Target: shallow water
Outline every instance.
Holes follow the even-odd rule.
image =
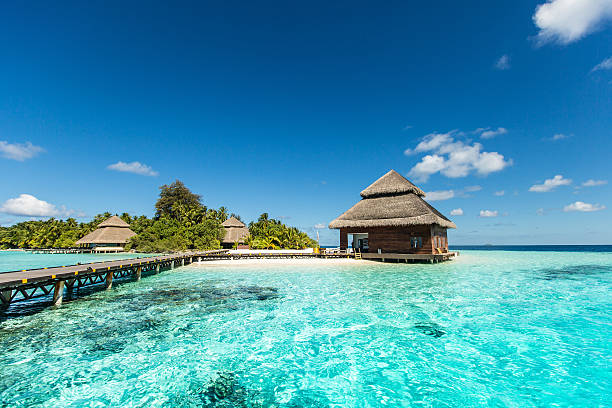
[[[0,323],[0,405],[57,407],[106,406],[163,407],[171,406],[264,407],[489,406],[604,406],[611,399],[612,253],[465,251],[453,262],[433,265],[391,264],[250,267],[222,266],[186,267],[126,283],[108,291],[98,291],[57,308],[11,318]]]

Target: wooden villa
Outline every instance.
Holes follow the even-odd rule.
[[[384,259],[437,261],[448,259],[456,254],[448,251],[447,228],[456,228],[455,224],[424,200],[425,194],[422,190],[392,169],[360,193],[363,199],[329,224],[329,228],[340,230],[340,250],[350,248],[361,253],[364,259]]]
[[[246,240],[249,235],[249,230],[245,224],[233,216],[228,219],[221,224],[225,230],[225,234],[223,239],[221,243],[223,249],[232,249],[237,244],[238,249],[247,248],[249,247],[245,245]]]
[[[136,235],[129,227],[127,223],[117,216],[112,216],[98,225],[97,229],[86,235],[75,243],[78,247],[91,248],[93,252],[123,252],[125,245],[129,239]]]

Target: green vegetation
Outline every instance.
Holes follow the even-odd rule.
[[[193,193],[178,180],[171,184],[160,187],[160,197],[155,206],[157,211],[155,216],[152,220],[147,219],[136,223],[132,229],[138,235],[130,240],[125,249],[134,249],[141,252],[159,252],[195,249],[207,250],[220,248],[220,242],[225,232],[221,225],[228,217],[226,208],[222,207],[218,210],[208,209],[202,204],[200,196]]]
[[[250,222],[249,227],[250,235],[246,242],[252,249],[302,249],[312,247],[318,247],[317,242],[312,239],[305,233],[298,230],[297,228],[284,225],[281,221],[269,218],[267,213],[263,213],[256,222]]]
[[[96,229],[97,225],[112,215],[110,213],[98,214],[90,223],[78,223],[75,219],[71,218],[64,220],[60,220],[53,218],[47,220],[22,222],[9,227],[0,227],[0,249],[15,248],[52,248],[71,247],[80,238]]]
[[[131,249],[141,252],[162,252],[195,249],[206,250],[220,248],[220,242],[225,232],[221,224],[230,216],[225,206],[218,209],[209,209],[202,204],[200,196],[191,192],[183,183],[177,180],[173,184],[160,186],[160,196],[155,205],[156,217],[134,216],[124,213],[120,216],[137,235],[130,240],[126,246],[126,251]],[[52,248],[73,247],[78,239],[95,230],[100,223],[110,217],[111,213],[106,212],[95,216],[91,222],[81,223],[72,218],[61,220],[53,218],[40,221],[26,221],[7,227],[0,227],[0,249],[17,248]],[[268,218],[268,214],[262,214],[257,221],[249,224],[251,235],[247,242],[253,249],[300,249],[317,246],[316,242],[296,228],[287,226],[277,220]],[[231,214],[239,219],[239,215]]]

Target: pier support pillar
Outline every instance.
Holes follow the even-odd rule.
[[[198,262],[201,262],[202,258],[203,257],[198,257]]]
[[[142,267],[138,267],[136,271],[136,279],[138,282],[141,278]]]
[[[181,266],[185,266],[185,258],[182,258],[181,261]]]
[[[171,268],[169,269],[174,269],[175,265],[175,262],[173,261],[171,261]]]
[[[158,274],[160,273],[160,264],[157,264],[156,266],[155,273]]]
[[[63,299],[63,295],[64,291],[65,281],[59,281],[54,284],[53,301],[53,306],[59,307],[62,303]]]
[[[2,307],[7,308],[10,304],[11,299],[13,290],[9,289],[8,290],[4,290],[0,291],[0,307]]]
[[[112,288],[113,275],[112,271],[111,271],[107,273],[105,281],[105,288],[108,289]]]

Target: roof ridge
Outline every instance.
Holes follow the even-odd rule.
[[[392,169],[378,179],[361,192],[360,195],[364,198],[414,193],[413,194],[424,198],[425,193],[418,187],[409,180]]]

